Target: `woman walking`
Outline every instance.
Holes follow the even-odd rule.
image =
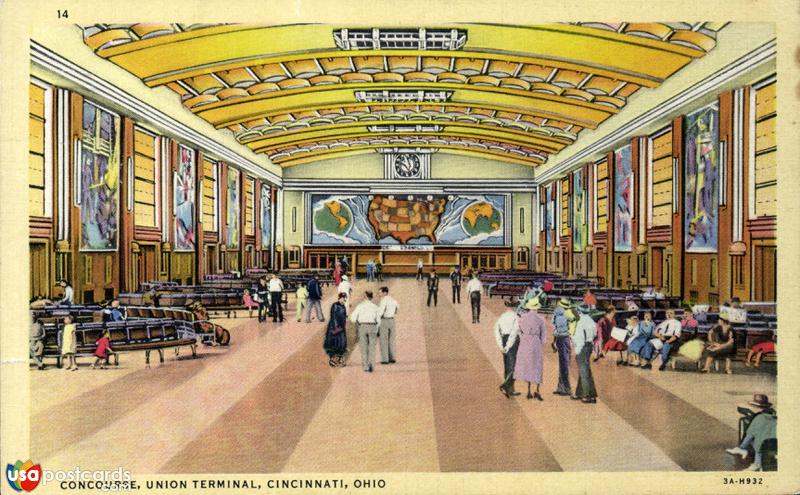
[[[528,389],[527,398],[543,401],[540,391],[543,374],[543,351],[546,339],[546,333],[545,322],[538,312],[541,306],[540,298],[538,296],[530,299],[524,308],[528,311],[519,318],[519,344],[514,373],[515,380],[524,380],[528,382]],[[536,392],[531,394],[531,384],[536,383]]]
[[[329,357],[329,365],[332,367],[341,366],[345,366],[344,355],[347,350],[346,323],[347,321],[347,311],[345,303],[347,296],[345,293],[339,293],[337,302],[333,303],[331,307],[324,343],[324,349]]]

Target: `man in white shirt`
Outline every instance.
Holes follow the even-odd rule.
[[[284,322],[284,317],[282,311],[282,299],[283,283],[276,273],[273,273],[268,284],[268,287],[270,295],[271,311],[273,319],[273,322]]]
[[[671,351],[675,349],[679,344],[681,335],[681,323],[676,319],[674,310],[666,310],[666,319],[657,326],[653,335],[664,343],[659,352],[661,359],[660,371],[664,370],[669,361]]]
[[[379,334],[381,353],[381,364],[390,364],[395,363],[395,319],[399,306],[396,300],[390,296],[388,287],[385,286],[380,288],[380,292],[381,298],[379,306],[380,320]]]
[[[597,335],[597,325],[593,319],[589,316],[592,310],[591,306],[582,303],[578,308],[580,315],[573,338],[573,345],[579,370],[579,379],[573,399],[580,400],[585,403],[596,403],[597,394],[590,366],[590,358],[593,346],[593,342]]]
[[[352,291],[352,285],[349,281],[347,275],[342,275],[342,280],[337,288],[337,293],[343,293],[347,295],[345,303],[348,308],[350,307],[350,299]]]
[[[480,306],[482,285],[478,277],[477,273],[473,273],[467,285],[466,290],[469,295],[472,313],[472,323],[476,324],[480,322]]]
[[[422,280],[423,278],[423,262],[422,257],[418,258],[417,267],[416,280]]]
[[[519,333],[519,317],[515,309],[516,304],[512,301],[506,301],[505,304],[508,309],[499,317],[495,324],[494,329],[495,338],[498,346],[503,354],[504,368],[504,381],[499,387],[500,390],[508,399],[513,395],[520,395],[514,389],[514,381],[513,374],[516,362],[516,356],[519,343],[518,337]]]
[[[361,348],[362,362],[362,367],[365,372],[373,372],[373,366],[375,350],[375,344],[377,340],[378,328],[381,318],[379,307],[372,302],[373,294],[370,290],[365,292],[366,299],[356,306],[351,315],[351,320],[356,326],[359,338],[359,344]]]

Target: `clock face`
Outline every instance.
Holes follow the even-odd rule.
[[[394,163],[395,173],[397,177],[406,178],[412,178],[420,176],[420,158],[415,154],[403,153],[397,155]]]

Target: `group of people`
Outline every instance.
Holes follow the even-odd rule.
[[[329,365],[333,367],[346,366],[346,355],[348,351],[347,326],[348,319],[353,325],[361,349],[362,369],[366,372],[373,372],[375,363],[375,346],[380,340],[381,364],[388,365],[396,362],[396,332],[395,319],[400,306],[395,299],[390,296],[388,286],[380,287],[380,301],[378,305],[373,302],[374,295],[372,291],[365,291],[363,299],[348,316],[348,294],[340,291],[336,301],[331,307],[323,347],[329,358]]]

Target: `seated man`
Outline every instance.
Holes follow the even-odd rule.
[[[38,369],[42,370],[44,367],[43,359],[44,349],[45,332],[44,328],[38,320],[34,320],[30,327],[29,340],[29,352],[30,356],[37,365]]]
[[[777,439],[777,420],[776,413],[766,395],[762,394],[754,394],[753,401],[749,402],[745,407],[755,413],[746,430],[745,437],[737,447],[726,449],[726,452],[732,455],[740,455],[743,460],[747,457],[749,447],[753,448],[755,453],[753,463],[746,469],[750,471],[760,471],[762,468],[762,446],[765,440],[772,439]]]
[[[655,287],[651,286],[648,286],[642,294],[641,297],[644,300],[649,300],[656,299],[656,294]]]

